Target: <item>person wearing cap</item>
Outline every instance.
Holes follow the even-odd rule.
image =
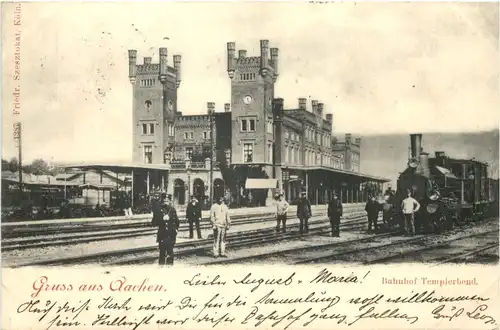
[[[282,224],[282,232],[286,232],[286,227],[287,213],[289,206],[288,202],[284,199],[284,195],[280,192],[278,195],[276,215],[277,223],[276,232],[280,232],[280,224]]]
[[[365,207],[365,211],[367,212],[368,222],[368,232],[372,232],[372,223],[373,225],[373,230],[377,231],[378,227],[377,224],[378,216],[380,208],[379,203],[376,201],[375,196],[371,195],[368,200]]]
[[[178,230],[180,223],[175,209],[172,205],[172,197],[163,193],[161,196],[161,200],[153,205],[153,217],[152,224],[158,227],[157,238],[157,242],[159,245],[159,265],[173,265],[174,257],[174,247]]]
[[[329,202],[328,207],[327,214],[330,221],[331,226],[332,230],[332,237],[339,237],[340,235],[340,230],[339,228],[340,224],[340,220],[343,214],[343,208],[342,203],[338,198],[337,194],[333,192],[333,197],[331,201]]]
[[[201,234],[200,223],[202,215],[201,208],[201,207],[198,201],[194,195],[192,197],[191,195],[191,200],[187,207],[186,212],[186,217],[188,221],[189,225],[189,229],[190,239],[192,239],[194,235],[193,234],[193,224],[197,225],[196,226],[197,235],[198,239],[202,238]]]
[[[214,234],[213,254],[215,258],[220,257],[226,257],[225,252],[225,245],[226,233],[229,228],[231,223],[229,213],[228,207],[223,203],[223,199],[221,196],[216,203],[212,205],[210,212],[210,219],[212,223]]]
[[[302,192],[299,200],[297,206],[297,218],[298,216],[300,222],[299,229],[301,234],[306,233],[308,233],[308,221],[312,214],[310,201],[308,200],[306,196],[306,192]]]

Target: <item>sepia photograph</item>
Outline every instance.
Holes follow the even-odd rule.
[[[499,224],[498,209],[499,117],[498,4],[492,3],[240,3],[11,3],[2,3],[2,143],[1,256],[3,268],[79,266],[153,266],[157,267],[249,265],[330,265],[449,264],[498,265]]]

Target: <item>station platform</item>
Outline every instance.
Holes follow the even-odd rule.
[[[152,230],[150,234],[138,237],[115,239],[111,238],[107,240],[54,247],[24,250],[18,251],[7,251],[2,254],[2,262],[5,267],[10,267],[26,263],[26,259],[30,259],[36,255],[37,260],[49,260],[78,258],[79,256],[91,254],[103,254],[132,249],[145,249],[157,247],[156,238],[156,231]],[[233,224],[227,233],[231,235],[236,234],[251,235],[252,232],[258,230],[274,229],[276,226],[276,220],[272,219],[240,224],[237,223]],[[193,239],[189,239],[189,233],[187,223],[179,232],[177,238],[176,246],[179,247],[186,243],[201,241],[197,237],[195,229]],[[344,218],[348,219],[354,217],[364,215],[364,204],[352,204],[347,207],[344,206]],[[316,222],[324,222],[326,218],[327,206],[312,206],[313,217],[309,221],[310,225]],[[201,228],[202,240],[205,240],[213,234],[213,229],[210,227]],[[299,220],[295,218],[295,211],[289,213],[289,218],[287,222],[287,226],[298,224]]]
[[[118,221],[123,224],[143,223],[145,221],[151,221],[152,217],[152,213],[147,214],[138,214],[128,218],[123,216],[88,218],[55,219],[45,220],[20,221],[16,222],[8,222],[2,223],[2,228],[12,227],[31,226],[59,225],[63,224],[67,225],[76,224],[107,223],[117,222]],[[267,206],[265,207],[242,208],[234,209],[229,209],[230,216],[236,216],[257,215],[269,213],[274,213],[276,206]],[[354,208],[364,207],[365,203],[353,203],[351,204],[343,204],[344,211]],[[312,205],[313,215],[314,215],[315,210],[326,210],[328,205]],[[289,214],[294,214],[296,211],[296,205],[291,205],[289,209]],[[202,211],[202,219],[209,219],[209,211]],[[185,212],[178,212],[178,215],[181,220],[185,218]]]

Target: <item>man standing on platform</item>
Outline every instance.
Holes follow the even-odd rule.
[[[277,206],[277,210],[276,215],[277,223],[276,232],[280,232],[280,224],[282,223],[283,227],[282,228],[282,232],[286,232],[286,227],[287,213],[289,206],[288,202],[284,199],[284,195],[280,192],[278,196]]]
[[[412,236],[415,234],[414,215],[420,208],[420,203],[411,196],[411,192],[409,189],[407,192],[407,198],[403,200],[401,205],[404,217],[404,221],[405,233],[407,236]]]
[[[188,221],[189,225],[190,240],[194,237],[193,233],[193,222],[196,226],[197,235],[198,239],[202,238],[201,234],[200,223],[202,215],[201,208],[201,207],[195,196],[191,196],[191,202],[188,204],[186,212],[186,217]]]
[[[312,218],[312,214],[311,205],[309,201],[306,196],[306,192],[302,192],[299,200],[297,206],[297,218],[298,216],[300,222],[299,229],[301,234],[306,233],[308,233],[308,221],[311,216]]]
[[[228,207],[223,203],[223,199],[222,197],[217,200],[217,203],[213,204],[210,211],[210,218],[213,226],[214,234],[214,238],[213,253],[215,258],[220,257],[226,257],[225,252],[225,245],[226,233],[229,228],[231,223],[229,213]]]
[[[373,228],[375,232],[378,228],[377,227],[377,223],[379,211],[380,208],[378,203],[375,199],[375,196],[370,196],[365,207],[365,211],[367,212],[368,222],[368,232],[370,233],[372,230],[372,225],[373,223]]]
[[[154,226],[158,226],[157,239],[159,246],[159,265],[173,265],[174,257],[174,246],[176,241],[176,237],[180,223],[175,209],[172,205],[171,195],[167,195],[162,193],[160,202],[153,203],[153,218],[152,223]]]
[[[328,208],[327,212],[330,222],[332,230],[332,237],[339,237],[340,235],[340,230],[339,228],[340,224],[340,220],[343,214],[343,208],[342,203],[338,198],[337,194],[333,192],[333,197],[329,204],[328,203]]]

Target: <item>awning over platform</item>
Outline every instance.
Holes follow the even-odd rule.
[[[77,183],[71,182],[67,182],[54,180],[50,182],[32,181],[24,177],[23,176],[23,180],[22,184],[26,186],[36,186],[53,187],[76,186],[79,184]],[[2,178],[2,181],[5,181],[14,184],[19,184],[19,179],[7,178]]]
[[[340,169],[330,167],[322,166],[292,166],[288,165],[286,166],[282,166],[282,170],[286,170],[288,169],[293,170],[312,171],[316,171],[320,170],[345,175],[349,177],[353,177],[381,182],[389,182],[390,180],[386,178],[371,175],[358,172],[356,172]]]
[[[103,184],[90,184],[86,183],[88,184],[83,184],[78,187],[84,189],[97,190],[113,190],[117,189],[116,186],[117,185]]]
[[[276,179],[250,179],[250,178],[246,180],[245,189],[274,189],[278,188],[278,180]]]
[[[161,170],[168,171],[172,168],[168,165],[164,164],[84,164],[80,165],[67,165],[61,167],[68,168],[73,168],[85,170],[107,170],[111,171],[115,173],[130,173],[134,170]]]

